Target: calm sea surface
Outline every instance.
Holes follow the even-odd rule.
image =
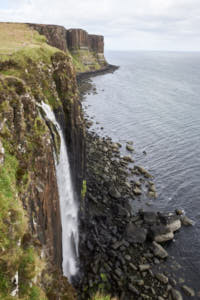
[[[107,52],[106,56],[109,62],[121,66],[114,74],[108,74],[92,78],[98,93],[87,95],[83,106],[89,106],[86,111],[90,116],[94,116],[95,121],[101,122],[96,126],[96,130],[102,135],[107,135],[112,137],[114,141],[123,141],[134,140],[135,156],[136,162],[149,170],[154,175],[159,198],[153,201],[150,210],[173,211],[177,208],[183,208],[188,216],[196,222],[194,227],[184,228],[175,236],[176,240],[168,245],[168,251],[182,267],[176,268],[177,276],[186,278],[186,283],[199,291],[200,287],[200,53],[150,52]],[[105,127],[103,131],[97,128],[101,126]],[[143,153],[144,149],[147,153],[146,157]]]

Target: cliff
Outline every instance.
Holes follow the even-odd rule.
[[[22,299],[75,299],[77,294],[62,275],[61,267],[62,257],[61,223],[58,192],[54,160],[54,153],[59,154],[60,140],[56,129],[52,123],[48,121],[41,107],[42,101],[50,105],[54,111],[64,131],[70,155],[74,179],[78,192],[80,191],[83,173],[84,158],[84,130],[81,125],[82,119],[76,82],[76,75],[72,59],[68,52],[64,52],[47,44],[45,37],[40,35],[29,26],[24,24],[0,23],[0,126],[0,243],[0,299],[10,299],[11,296]],[[65,51],[64,37],[65,33],[61,27],[44,26],[40,28],[44,34],[48,36],[49,42]]]
[[[59,49],[66,52],[67,50],[71,55],[77,72],[82,73],[82,72],[99,70],[104,69],[108,65],[105,59],[104,54],[104,37],[99,35],[92,35],[88,34],[86,30],[80,29],[66,29],[61,26],[52,25],[34,24],[27,24],[46,37],[48,44]]]

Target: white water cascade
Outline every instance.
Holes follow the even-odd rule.
[[[76,263],[78,255],[78,207],[77,203],[75,199],[71,177],[69,161],[68,156],[67,149],[64,137],[60,126],[56,120],[55,116],[49,105],[42,103],[42,107],[45,112],[47,117],[50,121],[54,123],[60,136],[61,143],[60,148],[60,152],[58,164],[56,159],[56,155],[54,155],[56,170],[58,189],[59,195],[61,216],[62,228],[62,245],[63,261],[62,266],[64,275],[70,280],[71,276],[75,275],[77,271],[77,267]]]

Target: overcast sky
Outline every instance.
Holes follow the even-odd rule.
[[[68,28],[82,28],[91,33],[104,35],[106,49],[123,50],[163,50],[200,51],[200,0],[0,0],[0,21],[30,22],[62,25]]]

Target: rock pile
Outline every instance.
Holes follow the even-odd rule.
[[[160,263],[168,257],[168,253],[160,243],[165,242],[174,238],[174,232],[181,228],[181,222],[182,216],[175,213],[171,215],[152,212],[148,212],[140,211],[139,213],[133,212],[130,203],[144,192],[144,187],[148,186],[151,192],[155,192],[154,183],[148,180],[152,177],[143,167],[137,166],[130,167],[130,163],[133,163],[132,157],[121,157],[119,149],[120,145],[112,142],[111,138],[100,138],[95,133],[87,132],[87,192],[86,197],[81,204],[80,239],[80,268],[83,275],[77,280],[80,292],[79,299],[89,299],[94,292],[99,289],[118,296],[121,300],[142,299],[182,299],[181,294],[171,286],[170,281],[167,274],[153,272],[155,263]],[[137,177],[137,181],[133,179],[133,173]]]

